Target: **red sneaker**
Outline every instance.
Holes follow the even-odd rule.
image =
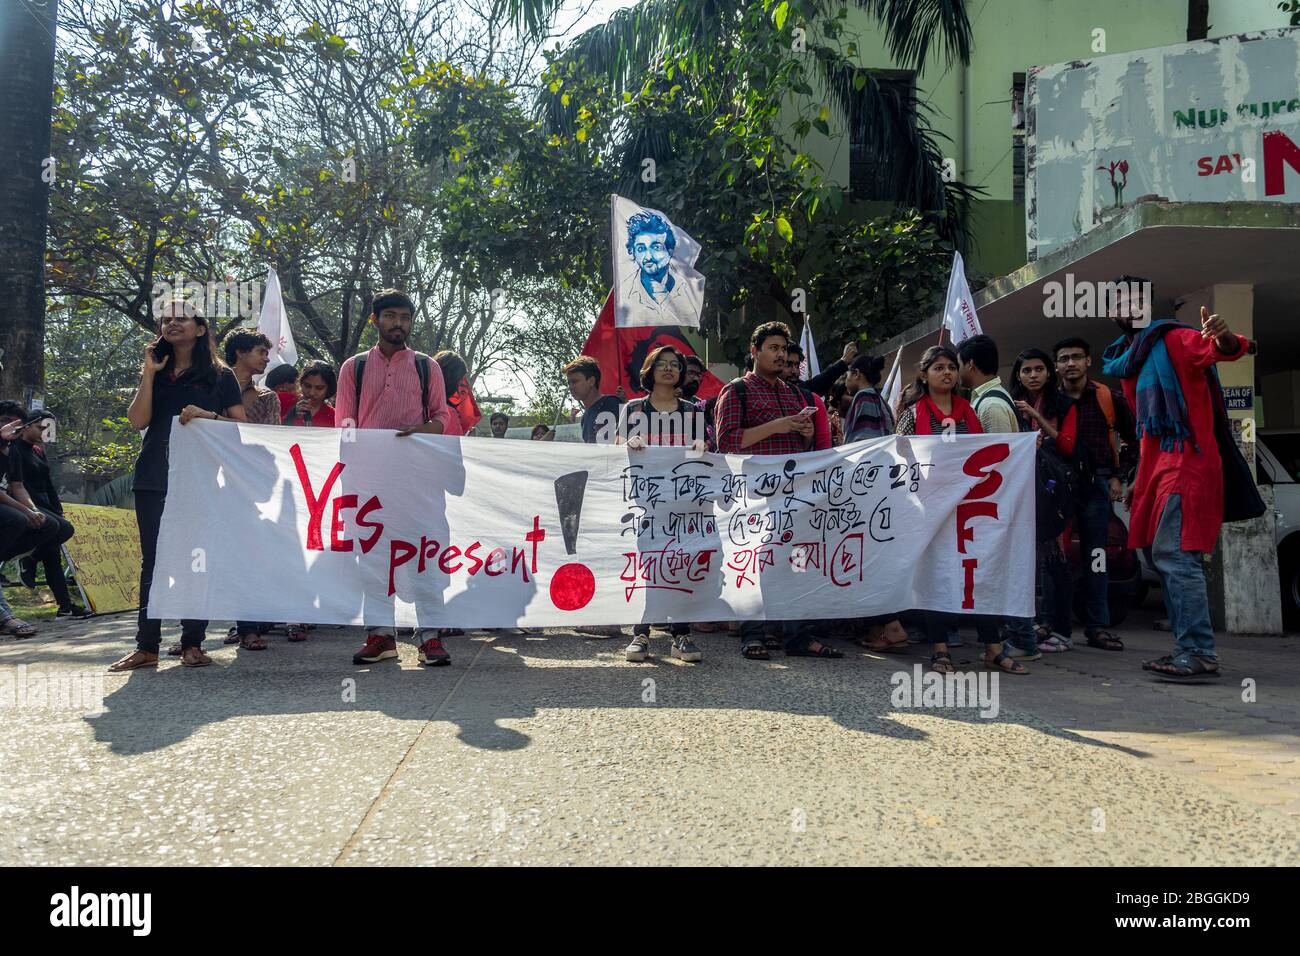
[[[428,666],[443,666],[450,665],[451,661],[450,656],[437,636],[424,640],[419,646],[419,663]]]
[[[373,634],[368,636],[364,645],[353,657],[353,664],[370,664],[389,659],[396,659],[398,655],[395,637],[381,634]]]

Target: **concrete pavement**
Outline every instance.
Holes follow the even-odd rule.
[[[65,676],[88,681],[130,646],[130,614],[47,625],[35,639],[0,646],[0,864],[943,864],[1296,864],[1300,845],[1300,638],[1224,637],[1225,677],[1215,686],[1157,685],[1139,670],[1140,659],[1165,649],[1169,635],[1127,626],[1124,654],[1082,649],[1033,664],[1031,677],[1000,677],[997,718],[983,720],[973,708],[902,709],[893,705],[891,676],[927,659],[924,647],[903,655],[870,655],[840,640],[844,661],[775,658],[765,664],[741,660],[734,635],[698,635],[706,661],[694,666],[667,659],[668,639],[655,635],[650,662],[625,663],[622,640],[592,640],[559,630],[542,634],[476,633],[447,640],[453,667],[421,669],[409,640],[401,641],[401,661],[353,668],[356,632],[321,627],[299,646],[273,634],[268,651],[251,653],[219,643],[224,624],[210,628],[213,668],[186,669],[167,657],[158,670],[104,677],[103,714],[4,696],[5,683],[52,688]],[[959,668],[977,661],[978,646],[954,649]],[[1246,678],[1253,680],[1254,701],[1242,700]]]

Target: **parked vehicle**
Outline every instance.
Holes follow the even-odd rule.
[[[1262,485],[1271,485],[1274,493],[1275,541],[1277,546],[1283,620],[1286,630],[1300,630],[1300,429],[1261,430],[1256,447],[1257,480]]]

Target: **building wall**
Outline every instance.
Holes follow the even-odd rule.
[[[1185,42],[1187,0],[1012,0],[967,0],[975,40],[969,68],[946,67],[933,52],[926,70],[917,79],[918,99],[929,107],[928,120],[934,129],[948,138],[941,145],[957,166],[961,180],[985,189],[985,197],[973,218],[976,247],[968,262],[972,270],[1001,276],[1026,263],[1024,206],[1013,201],[1010,91],[1014,74],[1035,66]],[[1287,26],[1287,17],[1278,10],[1276,0],[1211,0],[1209,9],[1210,37]],[[828,178],[846,188],[849,184],[849,140],[845,122],[832,111],[830,138],[811,132],[803,148],[822,165]],[[860,64],[884,70],[898,67],[885,50],[874,20],[851,3],[844,40],[858,43]],[[1105,50],[1094,50],[1095,29],[1104,30]]]

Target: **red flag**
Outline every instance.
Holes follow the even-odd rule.
[[[471,388],[466,377],[462,379],[455,393],[449,398],[449,403],[457,415],[461,426],[461,435],[468,435],[481,419],[481,412],[477,405]]]
[[[644,395],[639,382],[640,370],[650,350],[661,345],[671,345],[685,356],[692,356],[697,354],[685,337],[681,326],[656,326],[617,328],[615,322],[612,291],[607,297],[582,353],[597,360],[602,370],[600,389],[603,394],[614,394],[622,384],[629,398]],[[707,400],[719,395],[725,383],[706,369],[695,398]]]

